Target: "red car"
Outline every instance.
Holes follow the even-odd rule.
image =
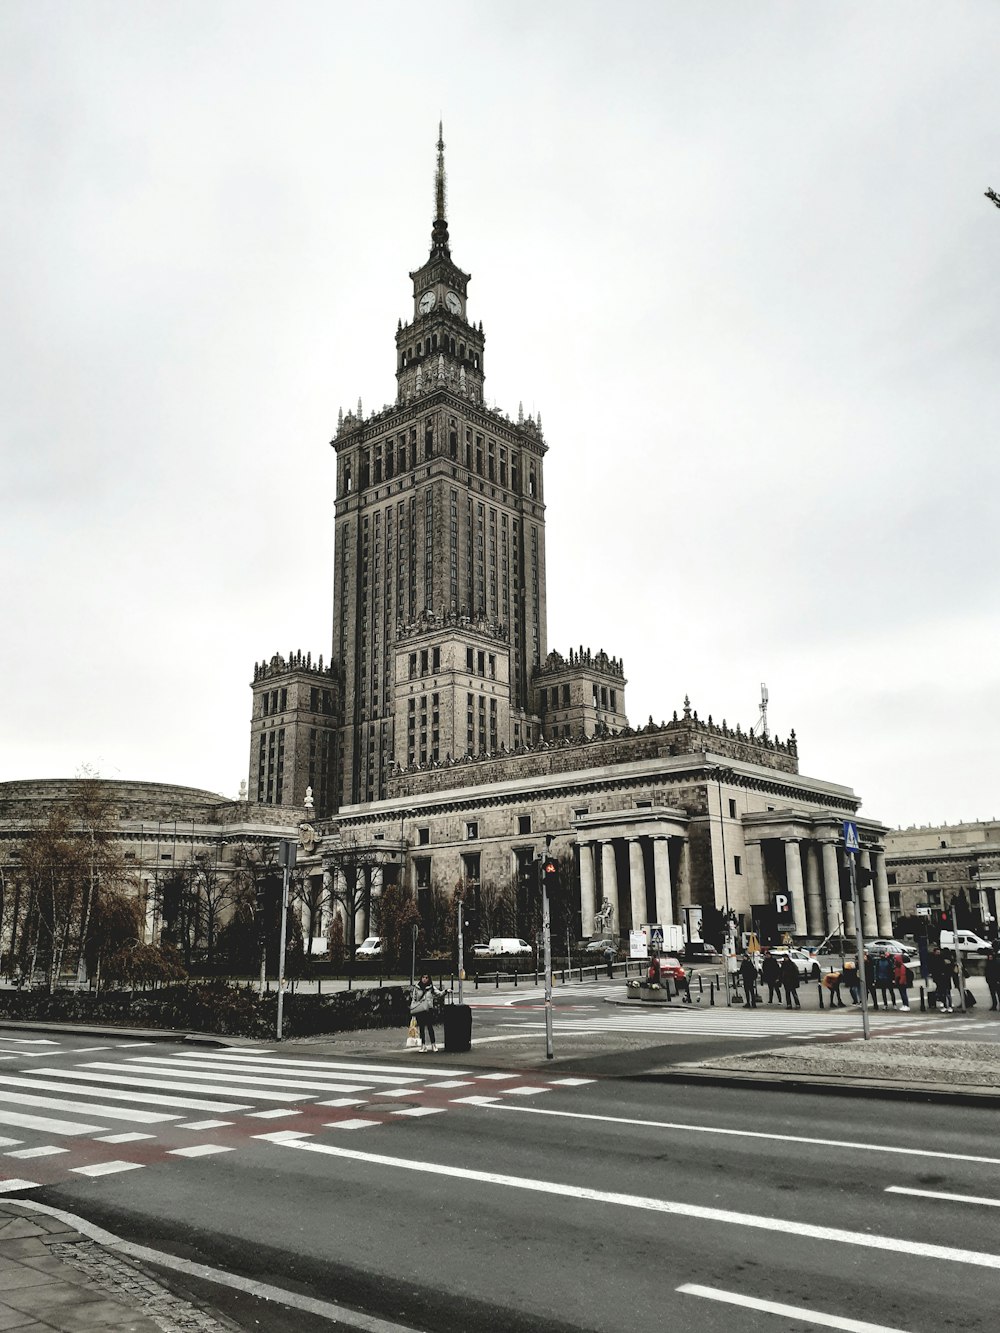
[[[686,982],[686,970],[676,956],[662,954],[659,958],[661,977],[668,977],[682,987]]]

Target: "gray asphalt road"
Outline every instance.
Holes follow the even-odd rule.
[[[913,1333],[993,1329],[1000,1290],[1000,1151],[995,1148],[995,1112],[663,1085],[625,1079],[574,1080],[561,1069],[450,1069],[426,1056],[389,1063],[310,1057],[287,1047],[237,1053],[62,1039],[44,1047],[4,1043],[0,1111],[4,1172],[36,1182],[20,1194],[70,1210],[134,1240],[386,1320],[420,1330],[603,1330],[680,1320],[690,1329],[888,1328]],[[338,1324],[257,1304],[217,1289],[217,1303],[255,1329],[305,1329]]]

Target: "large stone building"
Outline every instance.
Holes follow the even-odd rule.
[[[766,927],[774,893],[788,893],[798,934],[821,937],[845,925],[838,888],[842,820],[856,817],[860,801],[849,788],[801,775],[794,733],[786,742],[699,718],[688,704],[668,722],[628,727],[623,663],[580,646],[564,656],[547,648],[544,460],[547,448],[539,418],[509,417],[484,405],[484,327],[469,318],[469,276],[452,261],[445,206],[444,146],[439,134],[430,255],[412,274],[412,316],[396,328],[396,402],[379,412],[341,414],[336,436],[333,664],[276,656],[255,671],[250,790],[259,803],[301,807],[311,787],[319,839],[306,863],[311,872],[339,876],[338,846],[365,850],[365,892],[376,893],[389,876],[411,886],[418,899],[433,888],[518,882],[523,863],[549,849],[570,869],[575,932],[589,937],[598,908],[608,904],[616,932],[650,921],[676,922],[697,908],[721,909]],[[887,932],[891,925],[882,825],[862,819],[862,859],[875,876],[861,903],[865,933]],[[363,905],[354,926],[368,924]]]
[[[922,914],[931,915],[942,909],[947,909],[960,894],[985,926],[997,923],[1000,894],[1000,819],[945,825],[889,830],[885,836],[886,858],[890,903],[894,919]]]

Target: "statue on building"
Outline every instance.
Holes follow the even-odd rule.
[[[315,851],[318,841],[318,836],[313,826],[308,823],[301,823],[298,827],[298,838],[299,844],[304,852],[311,855]]]
[[[314,805],[313,790],[311,786],[307,786],[304,801],[304,807],[307,812],[312,812],[314,809]]]

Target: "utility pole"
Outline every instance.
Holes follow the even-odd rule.
[[[277,1022],[276,1033],[276,1040],[281,1041],[283,1037],[283,1007],[285,976],[285,958],[287,931],[287,919],[290,873],[296,862],[297,847],[295,841],[283,840],[279,845],[279,863],[283,868],[283,873],[278,968]]]
[[[549,864],[552,864],[547,856],[541,875],[542,887],[542,922],[544,961],[544,1003],[546,1038],[546,1059],[554,1059],[553,1036],[552,988],[551,935],[550,928],[550,908],[547,884]],[[551,840],[547,837],[547,848]]]
[[[463,1004],[464,961],[464,938],[463,931],[465,907],[464,901],[459,900],[457,904],[457,932],[458,954],[458,1004]]]
[[[966,1012],[964,970],[958,932],[956,908],[954,898],[951,905],[952,927],[952,936],[958,976],[960,1005],[962,1012]]]

